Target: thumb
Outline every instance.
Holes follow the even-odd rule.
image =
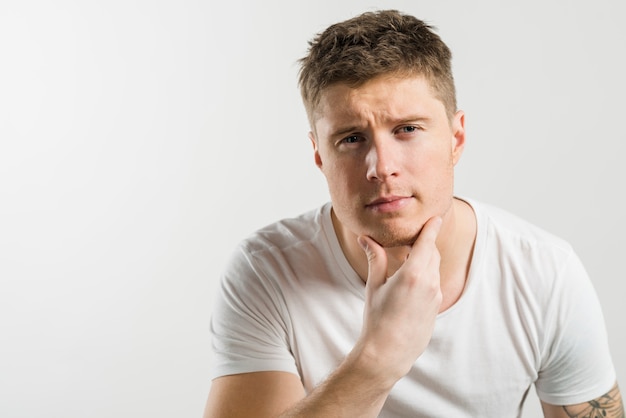
[[[366,254],[368,262],[368,275],[366,283],[366,287],[378,287],[385,283],[387,271],[387,255],[383,248],[375,241],[367,236],[363,235],[358,237],[358,242]]]

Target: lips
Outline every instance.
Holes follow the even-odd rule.
[[[385,213],[392,212],[399,210],[406,206],[410,202],[411,196],[397,196],[386,196],[377,198],[366,205],[366,208],[373,211]]]

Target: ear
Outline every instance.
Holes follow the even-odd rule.
[[[316,166],[321,169],[322,167],[322,161],[319,153],[319,149],[317,141],[314,136],[313,132],[308,132],[308,136],[312,144],[314,152],[314,157]]]
[[[453,164],[456,165],[460,158],[464,148],[465,142],[465,115],[463,111],[459,110],[454,116],[452,123],[452,148]]]

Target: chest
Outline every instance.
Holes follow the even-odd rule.
[[[438,317],[432,339],[427,349],[415,363],[408,375],[397,383],[387,401],[382,416],[517,416],[529,388],[537,377],[536,369],[538,350],[531,331],[520,319],[520,313],[501,300],[497,292],[488,293],[482,292],[478,301],[464,300]],[[292,312],[294,356],[307,391],[311,390],[328,376],[351,350],[359,336],[362,323],[363,301],[359,295],[348,291],[338,294],[335,290],[294,302]]]

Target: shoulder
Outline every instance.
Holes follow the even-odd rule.
[[[279,286],[274,282],[288,280],[298,268],[294,266],[306,268],[303,264],[316,262],[316,254],[323,252],[326,240],[326,218],[329,217],[330,205],[327,204],[292,218],[286,218],[265,226],[251,234],[240,242],[231,253],[230,258],[226,261],[222,277],[223,282],[238,286],[248,286],[252,282],[263,282],[265,286]]]
[[[588,281],[585,270],[571,245],[564,239],[506,210],[481,202],[469,201],[476,214],[478,225],[474,261],[482,266],[480,270],[495,280],[505,280],[515,284],[514,288],[517,289],[517,297],[524,297],[537,301],[542,300],[541,304],[550,304],[554,294],[559,294],[563,286],[571,286],[575,281]]]
[[[223,305],[224,309],[234,307],[239,311],[246,311],[252,309],[260,312],[266,310],[271,305],[284,309],[284,302],[285,282],[292,279],[292,275],[288,273],[293,270],[294,259],[293,252],[299,245],[319,233],[326,205],[310,211],[293,218],[284,219],[265,226],[254,232],[240,242],[231,252],[222,269],[220,280],[220,290],[217,297],[218,303]]]
[[[501,208],[481,202],[469,200],[470,205],[474,208],[478,223],[479,233],[485,234],[485,238],[495,244],[503,245],[527,253],[540,252],[549,249],[554,253],[567,257],[573,253],[573,248],[567,241],[551,232],[528,221],[513,213]]]
[[[237,250],[251,254],[255,254],[275,250],[288,251],[291,247],[299,245],[302,242],[309,242],[315,239],[323,230],[324,218],[330,210],[330,205],[326,204],[322,206],[294,217],[282,219],[278,221],[265,226],[251,234],[239,243]]]

